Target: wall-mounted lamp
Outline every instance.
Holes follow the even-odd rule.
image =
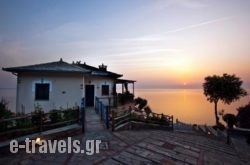
[[[39,137],[37,137],[35,141],[36,144],[41,145],[41,138]]]

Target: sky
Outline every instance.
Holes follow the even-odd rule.
[[[58,61],[61,57],[65,62],[80,61],[85,62],[90,65],[97,66],[103,63],[108,66],[108,70],[121,74],[127,79],[137,80],[136,88],[201,88],[206,76],[215,74],[220,75],[224,73],[235,74],[242,79],[244,88],[250,88],[250,0],[104,0],[20,0],[0,0],[0,67],[12,67]],[[0,88],[16,88],[16,77],[10,73],[0,70]]]

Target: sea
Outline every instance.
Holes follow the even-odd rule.
[[[169,115],[173,115],[175,121],[177,119],[182,122],[189,124],[198,124],[215,125],[214,104],[208,101],[203,93],[203,89],[135,89],[135,97],[141,97],[146,99],[149,105],[153,112],[157,113],[161,113]],[[218,111],[224,110],[224,113],[228,113],[237,114],[237,108],[243,106],[244,106],[250,102],[250,95],[248,95],[234,102],[229,105],[224,104],[219,100],[218,107]],[[220,115],[220,122],[224,123],[221,117]],[[250,89],[246,91],[250,94]]]
[[[161,113],[169,115],[173,115],[175,121],[177,119],[180,121],[189,124],[200,124],[215,125],[214,104],[207,101],[202,89],[135,89],[135,97],[140,97],[146,99],[149,105],[153,112],[162,114]],[[224,110],[224,113],[228,113],[237,114],[237,108],[245,105],[250,102],[250,95],[248,95],[239,100],[234,102],[229,105],[224,104],[220,101],[218,105],[218,111]],[[0,88],[0,98],[4,98],[8,102],[8,106],[11,111],[15,112],[16,98],[16,89],[13,88],[3,89]],[[250,94],[250,88],[247,92]]]

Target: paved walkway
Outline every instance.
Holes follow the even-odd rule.
[[[85,153],[53,153],[46,154],[38,153],[38,148],[36,149],[37,153],[31,154],[27,154],[24,149],[16,154],[6,153],[0,155],[0,164],[44,164],[48,165],[61,164],[68,164],[72,165],[85,164],[105,164],[109,165],[114,164],[126,164],[130,165],[133,164],[137,165],[148,164],[183,164],[192,165],[215,164],[240,165],[238,164],[247,165],[250,160],[249,155],[242,153],[245,156],[239,156],[239,153],[235,147],[226,144],[225,141],[220,141],[196,134],[183,133],[177,132],[172,132],[161,130],[135,130],[112,132],[106,129],[100,120],[99,116],[95,114],[94,109],[86,109],[86,131],[83,135],[73,136],[72,139],[81,140],[81,149],[85,149]],[[88,140],[101,140],[100,148],[100,152],[92,155],[88,155],[88,146],[86,142]],[[246,153],[250,150],[249,146],[245,146]]]

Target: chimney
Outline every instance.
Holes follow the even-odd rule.
[[[107,71],[107,65],[101,64],[103,65],[99,65],[99,70],[103,71]]]

